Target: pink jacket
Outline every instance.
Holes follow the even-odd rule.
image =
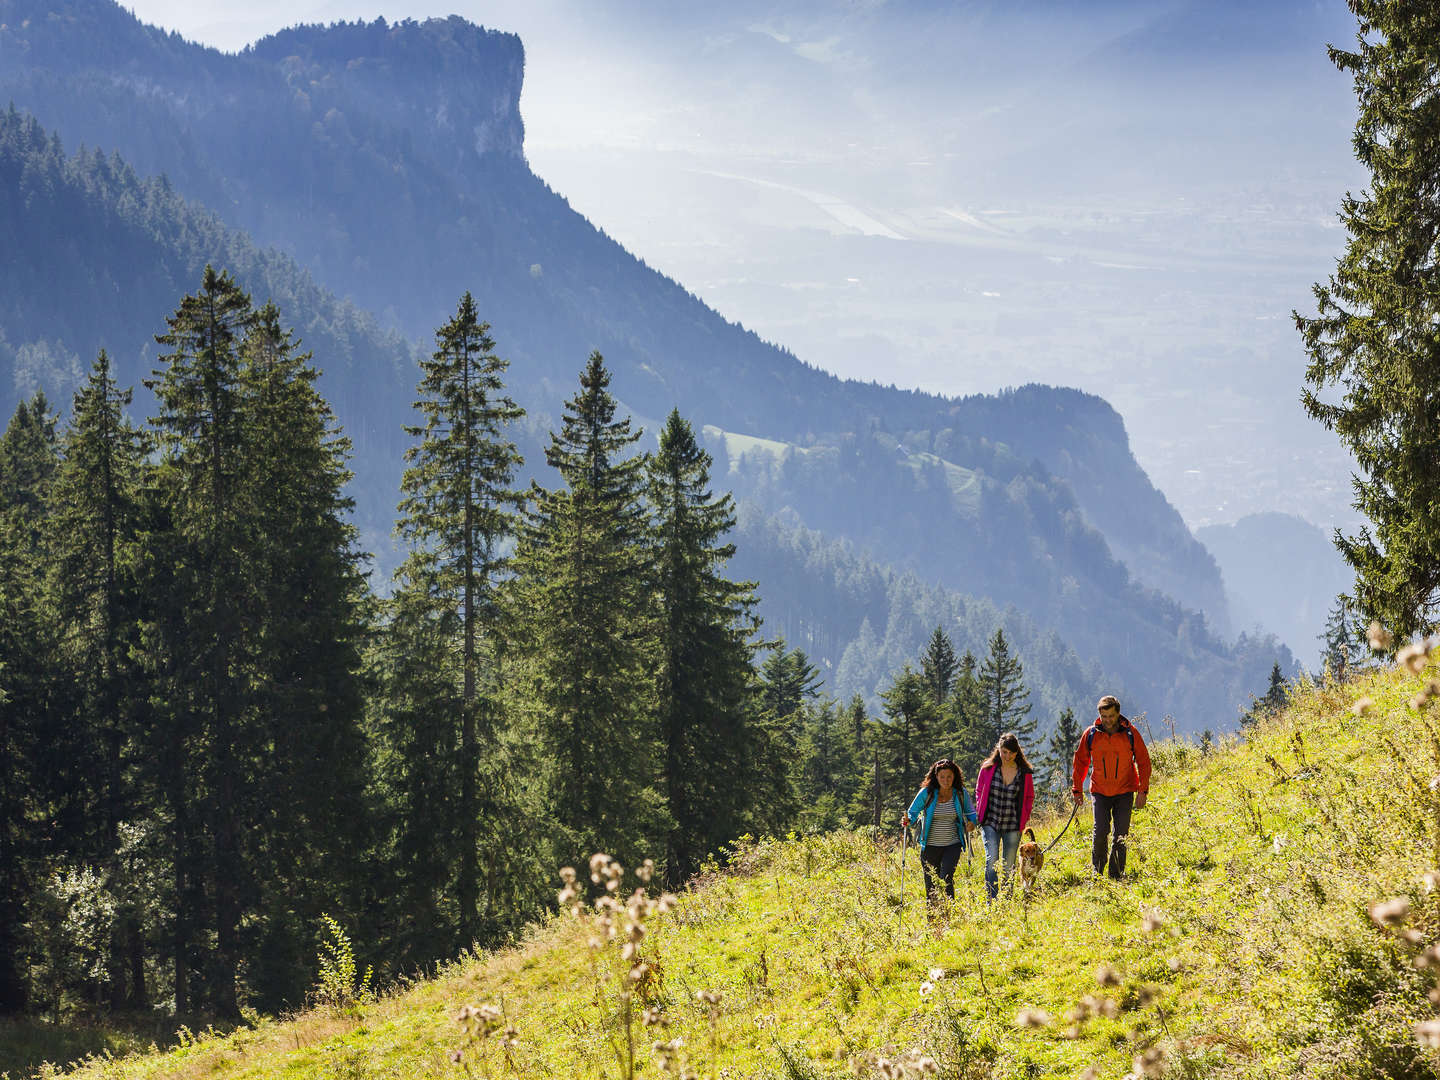
[[[992,765],[981,769],[977,778],[976,793],[976,810],[978,821],[982,826],[985,822],[986,806],[993,776],[997,767]],[[1021,805],[1019,829],[1025,830],[1033,807],[1034,797],[1033,775],[1027,771],[1022,778],[1024,786]]]

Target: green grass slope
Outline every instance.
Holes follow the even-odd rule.
[[[1440,1054],[1421,1042],[1434,1030],[1435,941],[1440,940],[1440,794],[1440,726],[1428,707],[1411,705],[1435,667],[1420,677],[1394,668],[1349,684],[1302,688],[1288,711],[1205,754],[1188,743],[1157,745],[1151,803],[1135,816],[1130,880],[1118,884],[1089,876],[1086,814],[1059,840],[1030,901],[984,902],[980,860],[961,866],[953,908],[928,919],[913,849],[903,879],[896,850],[857,833],[739,844],[732,869],[697,880],[670,911],[645,913],[627,873],[612,912],[563,914],[508,951],[464,960],[429,980],[354,1006],[322,1008],[220,1037],[193,1039],[166,1053],[88,1062],[78,1075],[109,1080],[158,1077],[613,1077],[681,1075],[739,1078],[889,1077],[1425,1077],[1440,1074]],[[1044,842],[1058,834],[1064,815],[1036,824]]]

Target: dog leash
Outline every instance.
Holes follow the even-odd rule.
[[[1059,841],[1063,837],[1069,826],[1075,819],[1081,804],[1077,801],[1072,808],[1072,814],[1059,834],[1044,848],[1042,853],[1048,853]]]

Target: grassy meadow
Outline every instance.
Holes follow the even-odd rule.
[[[1128,879],[1120,884],[1090,876],[1088,806],[1052,851],[1034,895],[985,903],[980,854],[959,869],[955,905],[928,916],[914,849],[903,874],[893,842],[855,833],[739,842],[728,869],[708,872],[662,911],[634,896],[634,875],[618,879],[610,911],[563,912],[506,951],[465,958],[426,980],[349,1002],[332,984],[330,1004],[221,1035],[190,1036],[166,1051],[88,1059],[74,1074],[96,1080],[155,1078],[675,1077],[811,1079],[829,1077],[1420,1077],[1440,1075],[1433,991],[1440,928],[1440,725],[1430,704],[1414,705],[1434,667],[1418,676],[1398,666],[1346,684],[1300,687],[1289,710],[1204,752],[1190,743],[1159,742],[1149,805],[1135,814]],[[1034,822],[1043,844],[1058,834],[1067,814]]]

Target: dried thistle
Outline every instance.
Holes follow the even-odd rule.
[[[1138,1076],[1149,1078],[1158,1078],[1163,1077],[1166,1060],[1165,1052],[1159,1047],[1152,1047],[1133,1059],[1133,1069]]]
[[[1407,919],[1410,911],[1410,903],[1407,897],[1402,896],[1380,901],[1371,904],[1368,909],[1369,916],[1376,925],[1385,928],[1397,927]]]
[[[1405,668],[1413,675],[1420,675],[1426,667],[1428,651],[1425,644],[1410,644],[1401,648],[1396,655],[1397,664]]]
[[[1374,699],[1368,696],[1362,696],[1353,703],[1350,710],[1357,716],[1364,716],[1369,714],[1375,709],[1375,703]]]
[[[1016,1017],[1016,1025],[1021,1028],[1030,1029],[1047,1027],[1053,1022],[1049,1013],[1042,1009],[1026,1007],[1020,1010]]]
[[[1432,1019],[1416,1023],[1413,1030],[1416,1039],[1423,1046],[1432,1050],[1440,1050],[1440,1019]]]
[[[1122,980],[1119,972],[1111,965],[1103,962],[1096,970],[1096,981],[1103,986],[1119,986]]]
[[[1367,632],[1367,640],[1372,651],[1380,652],[1389,649],[1394,643],[1393,634],[1386,630],[1378,620],[1373,620],[1370,625]]]

